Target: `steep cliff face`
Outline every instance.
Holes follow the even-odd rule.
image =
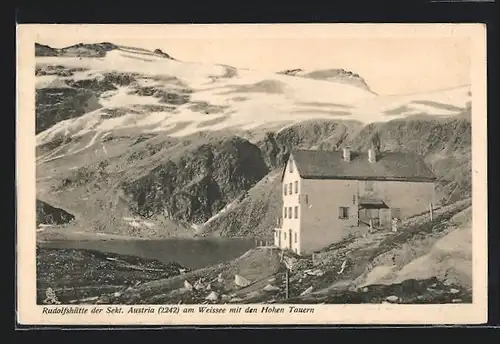
[[[437,190],[441,197],[441,202],[448,202],[470,197],[471,193],[472,174],[471,165],[471,140],[472,136],[470,120],[466,118],[466,112],[463,116],[437,119],[435,118],[395,120],[385,123],[375,123],[367,126],[349,142],[354,149],[367,150],[374,140],[378,142],[381,150],[388,151],[412,152],[423,156],[438,178]]]
[[[80,116],[88,112],[92,111],[101,107],[97,100],[95,92],[86,89],[64,88],[46,88],[37,91],[35,100],[36,104],[36,132],[37,134],[51,127],[60,121]]]
[[[213,144],[203,144],[176,158],[169,159],[143,177],[123,185],[125,192],[129,197],[133,205],[133,211],[142,216],[148,218],[158,214],[163,214],[169,218],[182,221],[186,223],[197,223],[204,222],[220,210],[229,202],[251,187],[268,173],[268,169],[261,156],[260,151],[256,146],[247,141],[237,137],[233,137]]]
[[[355,133],[362,126],[360,122],[352,121],[318,120],[306,121],[296,124],[291,125],[281,130],[273,132],[267,132],[265,138],[257,143],[262,152],[267,164],[273,168],[282,166],[287,160],[291,149],[301,148],[308,149],[329,149],[334,150],[339,148],[347,138]]]

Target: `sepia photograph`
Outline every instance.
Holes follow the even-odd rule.
[[[92,322],[92,318],[119,322],[159,314],[151,323],[272,323],[340,323],[344,322],[376,323],[392,312],[387,321],[410,319],[432,320],[433,314],[447,324],[446,314],[469,320],[486,320],[486,147],[485,28],[477,24],[423,25],[383,24],[361,25],[335,24],[211,25],[22,25],[18,32],[18,153],[23,172],[18,179],[18,300],[37,322]],[[329,307],[357,305],[355,313]],[[412,311],[411,305],[430,306],[435,310]]]

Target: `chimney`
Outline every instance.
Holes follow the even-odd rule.
[[[351,152],[350,147],[344,147],[343,150],[343,154],[342,156],[344,161],[345,161],[349,162],[351,159]]]
[[[368,159],[370,163],[372,163],[376,162],[377,159],[376,152],[375,148],[370,148],[368,151]]]

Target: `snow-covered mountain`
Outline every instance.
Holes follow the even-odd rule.
[[[365,123],[383,121],[414,115],[431,115],[450,116],[458,114],[465,109],[470,101],[470,87],[466,86],[435,92],[398,96],[378,96],[369,90],[358,85],[359,77],[349,72],[323,73],[310,72],[300,76],[283,73],[269,74],[222,65],[208,65],[178,61],[170,58],[164,58],[167,54],[126,47],[120,47],[107,43],[99,52],[107,52],[102,56],[94,57],[79,45],[61,50],[65,52],[62,56],[40,56],[36,58],[37,68],[36,88],[39,99],[65,93],[82,98],[84,109],[76,115],[61,116],[61,121],[39,133],[37,137],[38,144],[46,143],[62,135],[81,136],[89,132],[103,133],[123,129],[135,129],[137,133],[166,132],[172,136],[185,136],[199,131],[232,129],[279,128],[308,119],[324,119],[355,120]],[[83,89],[87,92],[83,96],[74,89]],[[52,105],[56,108],[61,105],[62,101]],[[338,75],[351,77],[338,79]],[[78,56],[83,51],[85,57]]]
[[[440,179],[440,188],[445,198],[461,198],[470,194],[470,123],[471,95],[469,86],[420,94],[384,96],[374,93],[359,75],[342,69],[266,73],[227,66],[181,61],[158,49],[152,51],[107,43],[79,44],[60,49],[36,44],[36,86],[37,198],[76,217],[76,222],[85,221],[84,230],[143,236],[175,236],[205,232],[237,235],[268,234],[278,210],[274,190],[279,185],[273,177],[292,148],[338,149],[345,145],[365,150],[373,134],[380,136],[383,149],[409,151],[424,155]]]

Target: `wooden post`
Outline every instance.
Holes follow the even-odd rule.
[[[430,220],[433,221],[433,206],[431,201],[430,204]]]
[[[286,287],[285,291],[286,295],[285,293],[285,298],[288,299],[289,297],[289,269],[287,268],[286,267],[285,284],[285,289]]]

